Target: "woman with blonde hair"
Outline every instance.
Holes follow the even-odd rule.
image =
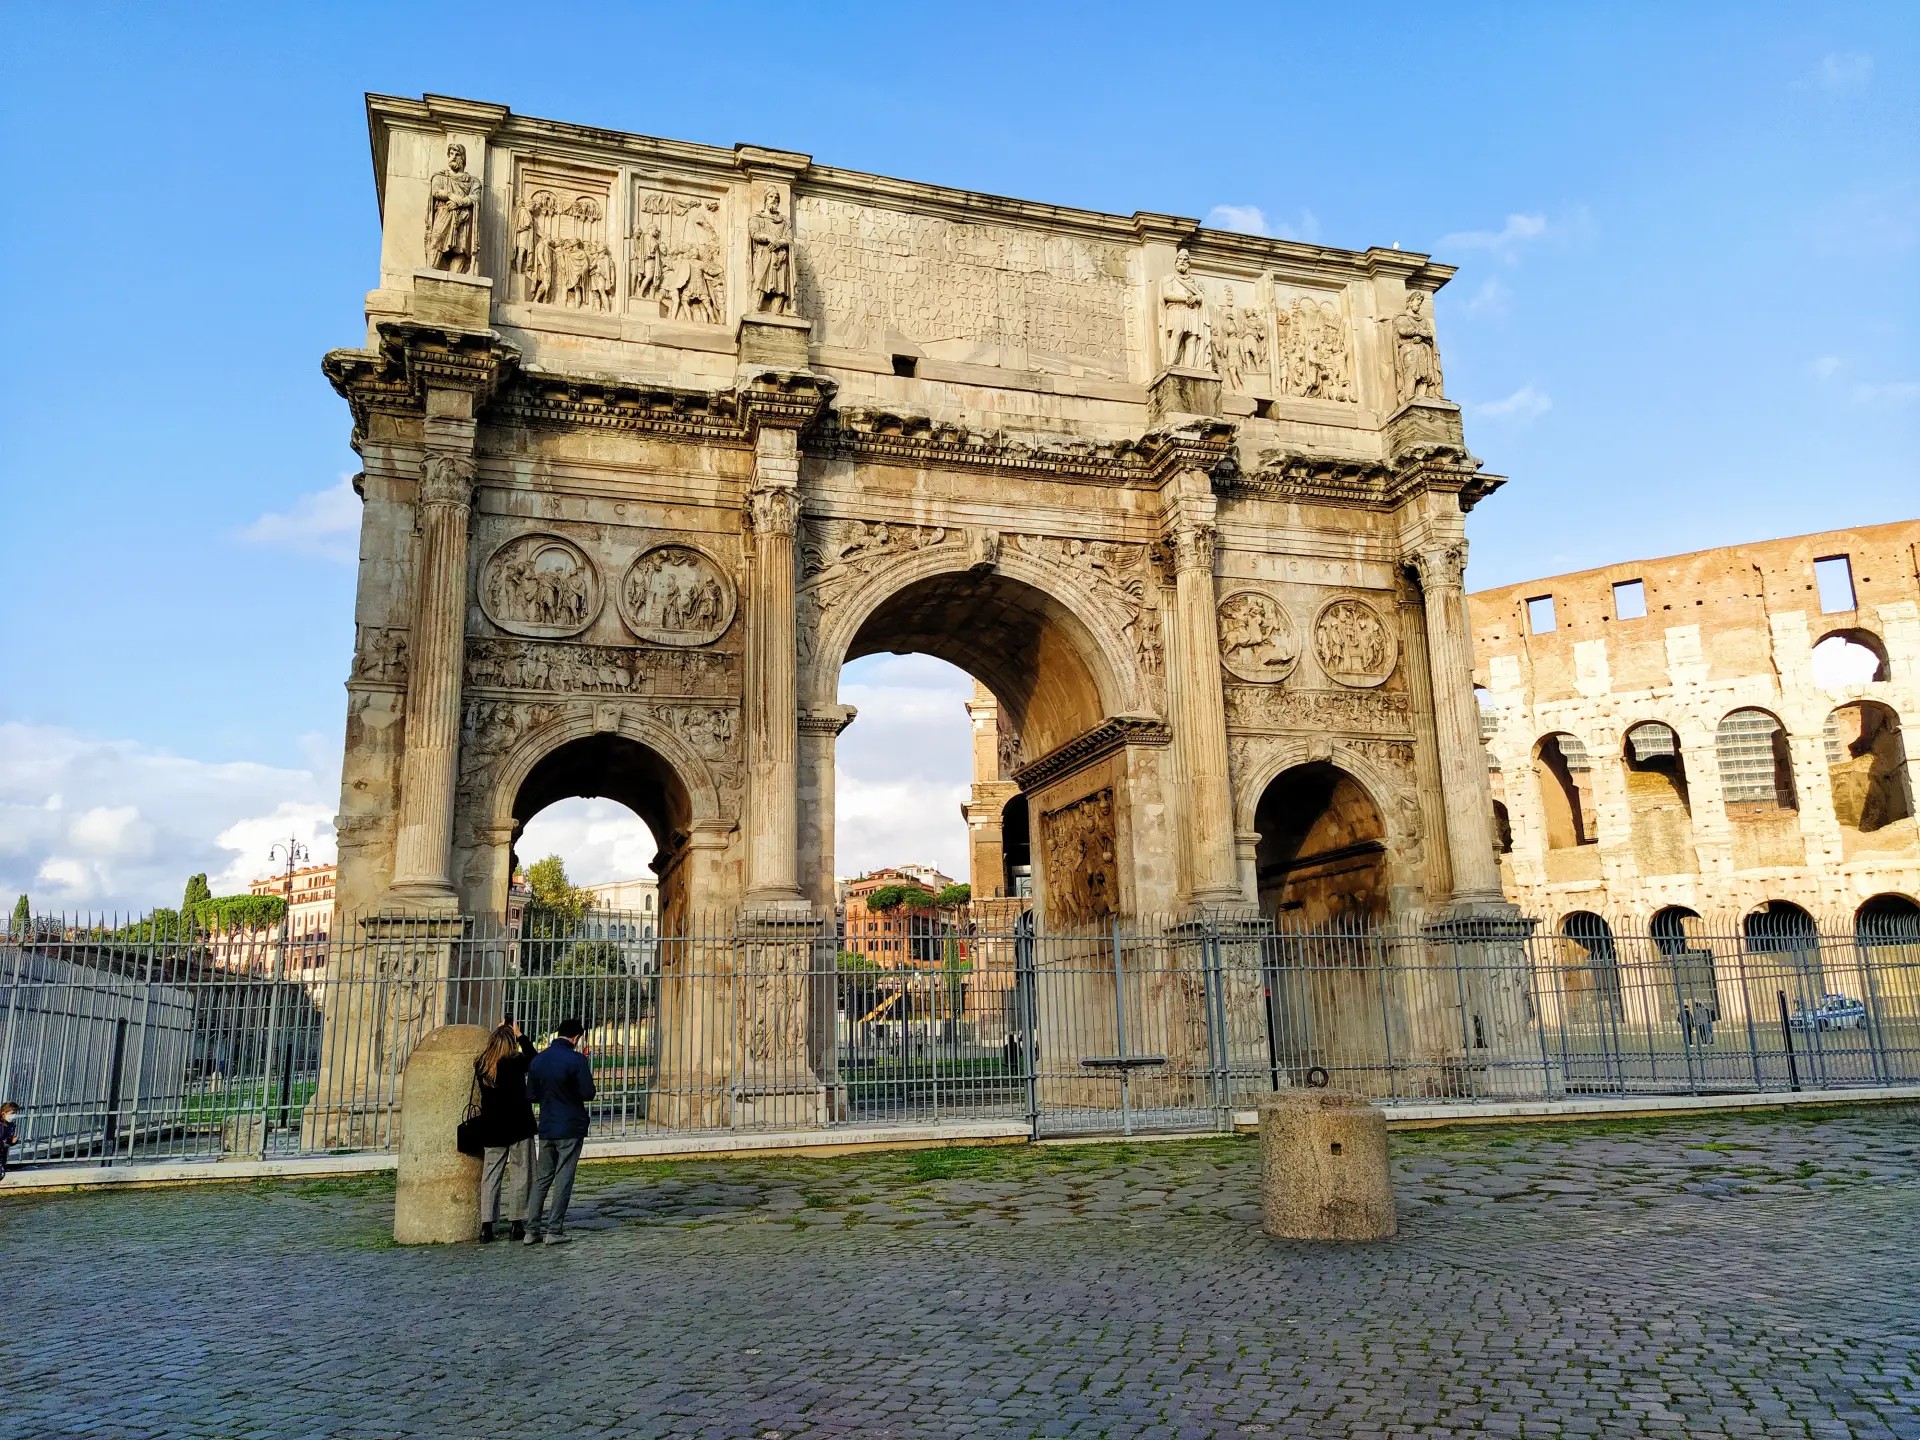
[[[523,1238],[534,1169],[536,1122],[527,1094],[527,1069],[536,1049],[508,1015],[491,1033],[486,1046],[474,1067],[480,1102],[479,1121],[484,1148],[480,1187],[481,1243],[492,1242],[501,1215],[503,1196],[514,1239]]]

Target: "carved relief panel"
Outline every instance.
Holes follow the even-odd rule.
[[[1042,814],[1041,825],[1049,915],[1056,923],[1079,924],[1105,919],[1120,909],[1114,791],[1109,787]]]
[[[1242,589],[1231,592],[1220,602],[1218,614],[1222,665],[1237,679],[1258,683],[1278,683],[1293,672],[1299,656],[1298,636],[1292,617],[1278,600],[1260,590]]]
[[[1113,379],[1129,378],[1137,324],[1132,309],[1134,247],[1021,227],[972,223],[803,194],[794,203],[799,283],[796,309],[814,323],[821,343],[884,354],[902,337],[944,358],[1082,372]]]
[[[666,188],[651,180],[639,181],[632,195],[628,244],[629,266],[628,292],[643,316],[684,323],[723,324],[728,316],[726,234],[728,205],[721,191],[703,192]]]
[[[1397,656],[1397,641],[1392,628],[1369,602],[1352,596],[1335,598],[1321,607],[1313,623],[1313,645],[1322,675],[1339,684],[1356,688],[1372,688],[1383,684],[1393,671]]]
[[[599,615],[603,597],[597,570],[583,550],[564,536],[536,533],[517,536],[497,546],[482,567],[479,588],[480,607],[496,627],[513,634],[545,638],[563,638],[583,632]]]
[[[515,177],[511,267],[515,300],[601,312],[613,312],[618,291],[617,263],[608,241],[609,200],[613,177],[544,163],[522,163]]]
[[[1271,303],[1275,336],[1272,379],[1276,396],[1352,402],[1356,400],[1352,327],[1343,295],[1278,292]]]
[[[679,647],[695,647],[711,644],[726,632],[734,616],[736,597],[731,579],[713,558],[688,544],[669,543],[652,547],[635,558],[620,584],[618,602],[622,618],[634,635],[658,644]]]

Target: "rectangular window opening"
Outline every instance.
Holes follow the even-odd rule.
[[[1616,582],[1612,587],[1616,618],[1623,620],[1627,619],[1642,618],[1646,615],[1646,602],[1643,582],[1639,580]]]
[[[1254,417],[1262,419],[1271,419],[1273,415],[1273,402],[1269,399],[1255,399],[1254,404]]]
[[[1551,632],[1556,629],[1556,617],[1553,597],[1549,595],[1527,599],[1526,604],[1531,634],[1539,634]]]
[[[892,358],[892,368],[894,375],[911,378],[915,376],[917,363],[916,357],[896,354]]]
[[[1854,611],[1857,605],[1849,557],[1842,555],[1815,559],[1814,566],[1822,613],[1828,614]]]

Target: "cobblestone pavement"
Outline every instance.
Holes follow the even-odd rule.
[[[572,1246],[392,1248],[388,1179],[17,1197],[1,1203],[0,1436],[149,1437],[669,1436],[796,1440],[1011,1436],[1920,1436],[1920,1112],[1864,1109],[1807,1115],[1402,1132],[1393,1136],[1403,1235],[1389,1244],[1320,1248],[1267,1240],[1257,1229],[1257,1144],[1250,1139],[915,1152],[857,1158],[605,1165],[582,1169]]]

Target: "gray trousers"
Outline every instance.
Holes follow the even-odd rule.
[[[535,1137],[529,1137],[508,1147],[486,1147],[484,1151],[480,1195],[480,1219],[486,1223],[497,1223],[503,1218],[509,1221],[523,1221],[527,1218],[535,1168]]]
[[[528,1217],[528,1228],[531,1234],[564,1233],[566,1217],[583,1141],[581,1137],[553,1139],[541,1138],[538,1142],[538,1157]]]

